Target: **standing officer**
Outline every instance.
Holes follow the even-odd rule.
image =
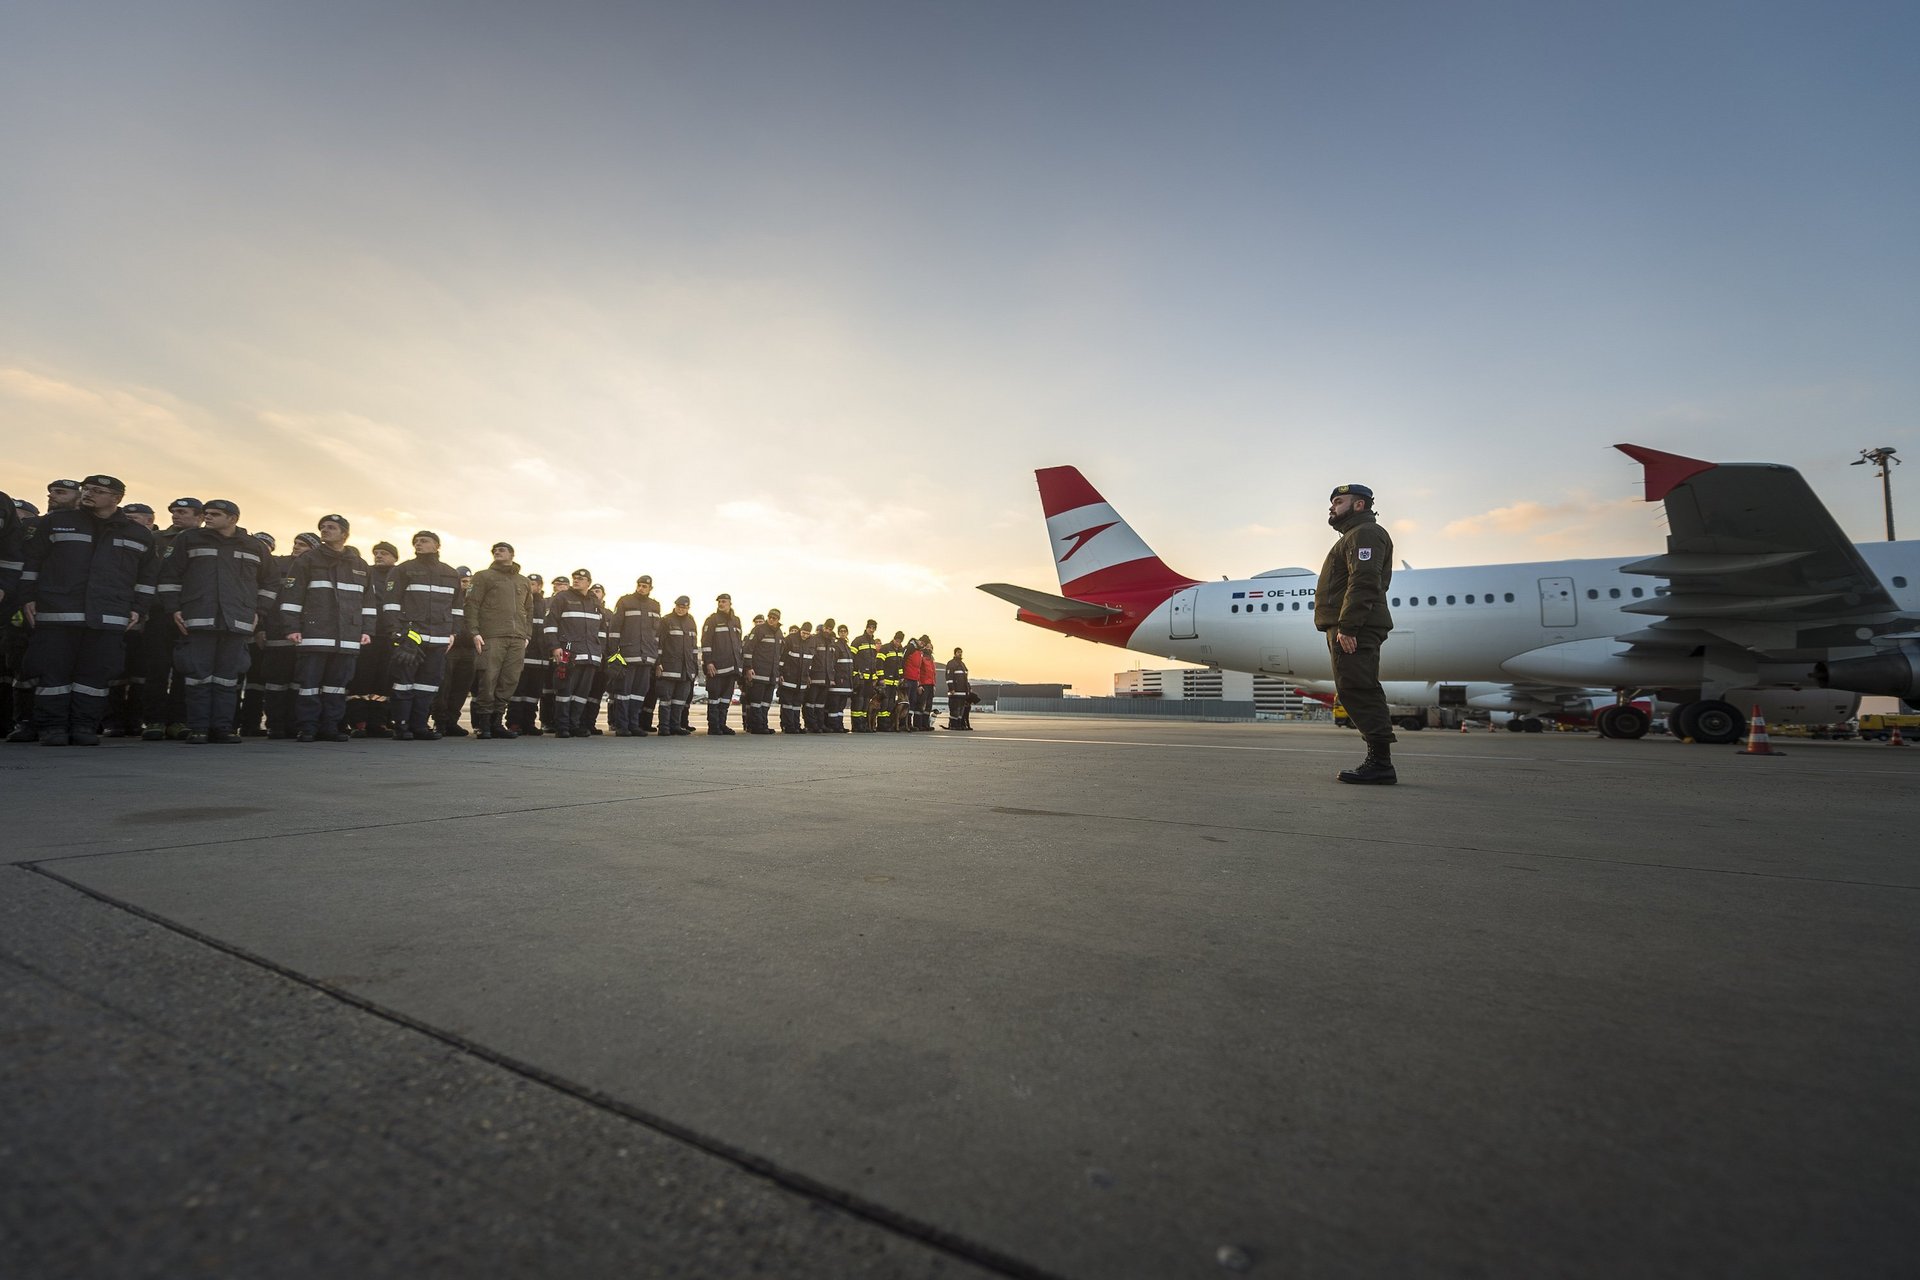
[[[904,725],[897,726],[907,731],[917,731],[922,727],[919,712],[919,703],[924,657],[918,638],[906,641],[904,663],[900,690],[904,703]]]
[[[470,732],[459,723],[462,710],[473,691],[478,659],[473,634],[462,611],[453,617],[453,635],[448,652],[445,677],[439,690],[434,696],[432,714],[441,736],[468,737]],[[471,584],[471,569],[462,564],[454,570],[462,595]]]
[[[531,574],[526,576],[530,591],[530,636],[518,686],[511,696],[508,722],[522,736],[540,736],[543,732],[540,722],[542,703],[551,699],[550,679],[551,663],[543,637],[546,607],[545,581],[541,575]]]
[[[716,610],[703,623],[701,641],[706,679],[708,731],[710,735],[733,736],[736,731],[727,724],[733,692],[745,661],[744,639],[739,617],[732,608],[732,599],[729,593],[720,593],[716,599]]]
[[[381,607],[394,637],[394,650],[389,666],[393,677],[391,701],[394,738],[401,740],[433,741],[443,736],[429,723],[435,700],[446,677],[447,656],[457,628],[463,624],[465,595],[460,573],[446,565],[439,555],[441,540],[435,532],[420,529],[411,540],[415,556],[391,569]]]
[[[826,710],[827,731],[833,733],[848,733],[852,731],[846,724],[845,716],[853,691],[853,657],[848,638],[849,628],[840,623],[829,638],[831,663]]]
[[[791,625],[782,643],[779,691],[779,714],[782,733],[805,733],[802,716],[802,694],[806,681],[806,662],[801,626]]]
[[[126,657],[125,633],[150,612],[159,565],[154,534],[120,511],[124,485],[114,477],[94,474],[80,484],[78,507],[51,511],[36,524],[25,551],[19,585],[21,610],[32,632],[25,662],[36,681],[34,719],[41,745],[97,745],[110,684],[123,670]]]
[[[613,637],[609,651],[609,725],[617,736],[632,737],[644,736],[650,731],[655,698],[654,679],[660,652],[660,608],[651,594],[653,579],[644,573],[637,578],[634,591],[618,599],[614,607]]]
[[[20,578],[24,568],[25,549],[39,511],[29,502],[0,493],[0,729],[8,730],[8,741],[31,742],[38,736],[32,726],[31,689],[22,667],[29,634],[18,604]]]
[[[690,597],[682,595],[676,598],[672,612],[663,620],[661,631],[661,648],[657,680],[660,711],[659,736],[691,735],[689,709],[698,666],[700,641],[697,625],[690,615]]]
[[[591,593],[592,575],[587,569],[576,569],[570,576],[568,586],[556,592],[549,606],[544,627],[544,645],[555,665],[553,734],[563,738],[592,736],[588,718],[589,693],[603,660],[604,612]]]
[[[140,645],[141,653],[137,669],[133,674],[141,696],[145,739],[151,741],[187,737],[184,719],[184,678],[175,679],[174,649],[181,637],[171,624],[146,626]],[[156,531],[158,554],[164,559],[182,533],[202,527],[204,504],[197,498],[181,496],[168,505],[170,520],[168,527]]]
[[[890,641],[881,647],[875,655],[879,674],[879,708],[876,718],[876,730],[880,732],[905,732],[908,718],[904,709],[902,684],[906,658],[904,632],[897,630]]]
[[[361,649],[370,642],[375,619],[370,570],[357,551],[345,544],[351,526],[344,516],[332,513],[318,520],[319,543],[295,561],[291,584],[284,587],[279,610],[292,623],[286,638],[294,643],[295,709],[298,741],[351,741],[350,734],[342,731],[346,694]]]
[[[204,504],[202,526],[184,530],[175,538],[161,569],[158,591],[158,623],[176,632],[175,662],[182,679],[188,744],[237,744],[242,740],[236,729],[240,678],[250,665],[253,633],[263,612],[275,608],[279,579],[267,548],[238,525],[240,510],[232,501],[217,499]]]
[[[108,712],[103,723],[102,736],[106,738],[139,737],[143,732],[141,690],[143,683],[141,673],[142,646],[153,619],[148,619],[137,629],[129,631],[126,637],[127,659],[123,675],[110,686]],[[150,532],[155,527],[154,510],[145,503],[125,503],[120,510]]]
[[[874,705],[878,680],[877,659],[878,643],[875,633],[878,621],[869,618],[862,633],[850,642],[852,689],[851,731],[856,732],[870,732],[874,730],[876,709]]]
[[[57,511],[75,510],[79,508],[81,496],[81,482],[68,479],[57,479],[46,486],[46,510],[49,515]]]
[[[1392,575],[1393,543],[1386,529],[1376,522],[1373,492],[1365,485],[1349,484],[1332,490],[1327,523],[1341,534],[1325,560],[1316,585],[1314,619],[1316,627],[1327,634],[1336,695],[1366,742],[1369,754],[1361,766],[1338,774],[1339,782],[1358,784],[1394,784],[1398,779],[1390,758],[1390,744],[1396,741],[1379,677],[1380,651],[1393,625],[1386,598]]]
[[[265,553],[265,566],[271,577],[276,599],[274,604],[264,609],[249,643],[250,653],[239,705],[238,730],[243,737],[260,737],[266,731],[261,727],[266,697],[266,677],[264,673],[264,645],[270,623],[278,618],[277,596],[281,583],[280,559],[276,554],[277,543],[272,534],[262,531],[253,531],[251,536],[263,546]]]
[[[398,550],[392,543],[382,540],[371,547],[370,587],[376,612],[371,642],[358,658],[353,679],[350,683],[346,721],[357,737],[389,737],[395,726],[391,722],[389,692],[393,679],[389,665],[396,649],[392,627],[395,614],[385,607],[391,598],[393,571],[399,563]]]
[[[748,677],[743,712],[749,734],[768,734],[773,732],[769,724],[774,684],[779,672],[781,649],[780,610],[773,609],[756,622],[747,640],[744,660]]]
[[[806,686],[804,704],[804,725],[810,733],[823,733],[827,731],[825,716],[828,686],[831,674],[830,635],[834,621],[828,617],[818,630],[811,630],[811,624],[803,624],[804,650],[807,663]]]
[[[964,662],[962,649],[956,646],[946,667],[949,724],[945,727],[949,730],[970,730],[971,692],[967,666]]]
[[[502,721],[519,686],[531,634],[534,595],[532,585],[514,560],[514,546],[501,540],[491,547],[491,563],[473,576],[465,600],[465,617],[472,635],[479,664],[479,681],[475,695],[473,717],[476,737],[512,739],[520,735]]]
[[[267,736],[271,739],[290,739],[295,736],[297,720],[297,695],[296,662],[298,646],[289,634],[299,625],[299,615],[286,609],[297,574],[303,571],[301,559],[321,543],[317,534],[303,531],[293,537],[290,552],[276,560],[282,581],[279,590],[280,606],[265,620],[262,661],[265,688],[264,713]]]
[[[934,659],[930,637],[924,634],[917,642],[922,658],[920,666],[916,706],[916,728],[921,731],[933,731],[933,701],[939,666]]]

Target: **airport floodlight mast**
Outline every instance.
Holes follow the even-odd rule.
[[[1902,460],[1896,457],[1896,450],[1890,446],[1882,446],[1877,448],[1862,450],[1860,458],[1850,465],[1875,464],[1879,469],[1876,474],[1882,481],[1886,531],[1886,541],[1895,541],[1895,531],[1891,504],[1890,473],[1892,466],[1899,465]]]

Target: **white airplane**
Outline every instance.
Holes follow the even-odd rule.
[[[1665,503],[1669,529],[1666,553],[1646,558],[1572,560],[1396,571],[1388,594],[1396,628],[1382,652],[1381,677],[1393,702],[1455,703],[1532,715],[1585,704],[1596,690],[1614,690],[1618,700],[1595,716],[1602,735],[1635,738],[1648,732],[1652,700],[1675,704],[1669,719],[1675,735],[1703,743],[1731,743],[1746,732],[1745,706],[1758,705],[1770,719],[1815,723],[1846,719],[1864,693],[1920,700],[1920,542],[1851,543],[1797,471],[1775,464],[1718,464],[1620,444],[1645,470],[1645,498]],[[1276,569],[1245,580],[1202,582],[1171,570],[1073,466],[1036,471],[1062,595],[997,582],[979,588],[1018,606],[1018,621],[1078,638],[1214,667],[1278,675],[1308,688],[1332,689],[1326,641],[1311,622],[1316,573],[1304,568]]]

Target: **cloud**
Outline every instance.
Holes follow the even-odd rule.
[[[1619,533],[1644,526],[1648,521],[1647,505],[1640,498],[1596,499],[1578,492],[1560,502],[1549,503],[1527,500],[1451,521],[1442,528],[1442,536],[1455,540],[1490,536],[1527,542],[1543,547],[1560,548],[1589,544],[1601,535]]]

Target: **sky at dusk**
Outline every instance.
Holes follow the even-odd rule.
[[[1056,586],[1031,472],[1075,463],[1174,567],[1200,578],[1320,563],[1331,484],[1370,483],[1403,557],[1418,566],[1655,552],[1663,533],[1618,440],[1716,460],[1795,465],[1858,539],[1880,536],[1879,485],[1849,462],[1870,445],[1920,456],[1920,287],[1919,6],[1890,3],[1132,3],[236,4],[186,3],[16,3],[0,14],[0,488],[41,501],[46,480],[104,470],[127,479],[132,500],[227,496],[283,541],[331,510],[352,517],[356,546],[435,528],[453,559],[478,565],[502,536],[537,573],[589,566],[616,596],[642,571],[704,612],[724,589],[743,607],[931,632],[940,651],[962,644],[976,675],[1065,680],[1096,694],[1134,657],[1021,627],[979,582]]]

